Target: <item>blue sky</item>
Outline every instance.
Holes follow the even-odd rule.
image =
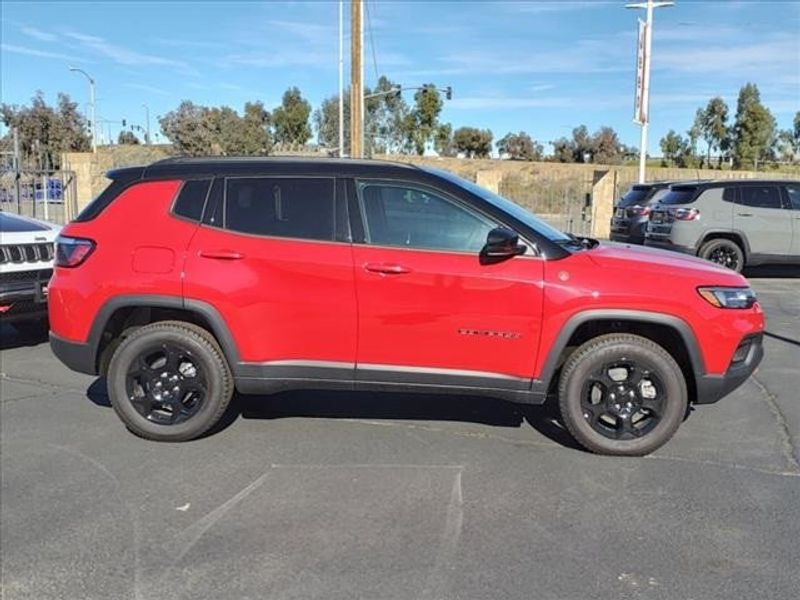
[[[144,124],[143,102],[149,104],[153,129],[157,130],[156,117],[176,107],[183,98],[207,105],[228,105],[240,111],[247,100],[259,100],[274,108],[287,86],[298,86],[314,106],[338,89],[338,3],[334,1],[76,2],[2,1],[1,79],[3,103],[25,103],[40,88],[51,103],[60,90],[68,93],[85,107],[88,97],[86,80],[66,70],[70,64],[86,69],[97,81],[98,117]],[[639,128],[631,122],[637,17],[644,11],[626,10],[622,1],[439,2],[367,0],[365,66],[367,85],[376,82],[372,43],[378,71],[407,86],[431,82],[454,87],[454,99],[446,104],[441,118],[454,124],[491,128],[496,140],[509,131],[527,130],[535,139],[545,142],[570,133],[573,127],[584,122],[592,131],[605,124],[616,128],[624,142],[638,146]],[[657,10],[654,30],[650,152],[659,155],[658,140],[671,127],[683,133],[691,124],[696,108],[716,94],[724,97],[733,112],[739,87],[749,80],[756,83],[782,129],[789,127],[793,114],[800,109],[800,1],[677,1],[675,6]]]

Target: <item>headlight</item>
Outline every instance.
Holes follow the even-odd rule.
[[[738,309],[747,309],[752,307],[755,303],[757,299],[755,294],[752,289],[748,288],[716,287],[702,287],[698,289],[699,294],[708,302],[714,306],[719,308]]]

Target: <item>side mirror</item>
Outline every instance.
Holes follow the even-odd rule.
[[[480,254],[481,264],[489,264],[499,262],[525,253],[526,246],[520,245],[518,236],[515,232],[503,227],[497,227],[489,232],[487,236],[487,241]]]

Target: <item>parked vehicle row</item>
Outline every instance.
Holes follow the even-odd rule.
[[[613,241],[637,243],[697,256],[738,272],[747,266],[787,263],[800,265],[800,182],[776,180],[721,180],[714,181],[664,182],[634,186],[618,203],[612,220],[611,237]]]
[[[288,159],[170,159],[147,166],[111,171],[111,185],[60,233],[50,293],[51,348],[64,363],[77,371],[106,376],[110,402],[126,426],[141,437],[167,441],[190,440],[210,430],[223,414],[234,391],[260,394],[300,388],[477,394],[536,405],[557,393],[562,420],[575,439],[592,452],[643,455],[666,443],[683,420],[689,404],[713,403],[743,383],[761,361],[764,316],[744,277],[695,257],[580,238],[553,229],[514,203],[442,170],[376,161]]]

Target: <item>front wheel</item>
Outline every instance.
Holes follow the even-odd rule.
[[[649,339],[630,334],[608,334],[588,341],[574,351],[564,366],[559,383],[559,407],[564,424],[576,440],[588,450],[601,454],[637,456],[648,454],[666,443],[674,434],[686,413],[688,398],[686,382],[680,367],[666,350]]]
[[[110,401],[116,413],[130,430],[142,437],[159,441],[187,441],[198,437],[209,431],[225,412],[233,393],[233,378],[228,364],[215,338],[206,330],[191,324],[174,321],[164,321],[144,326],[125,338],[115,351],[110,362],[107,376]]]

